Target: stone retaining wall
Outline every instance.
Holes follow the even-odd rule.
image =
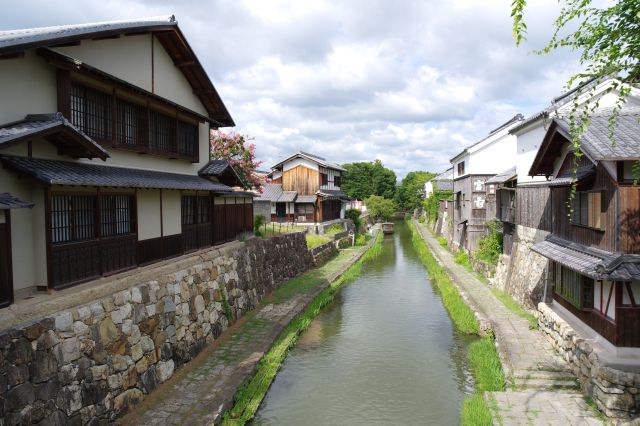
[[[153,280],[136,280],[136,273],[130,276],[131,287],[94,301],[0,332],[0,426],[20,424],[108,424],[141,400],[158,385],[172,376],[176,368],[193,358],[209,343],[215,340],[228,325],[256,306],[262,298],[282,282],[308,270],[314,263],[302,232],[264,240],[254,239],[226,248],[216,248],[176,263],[175,270],[158,274]]]
[[[329,260],[338,254],[338,249],[335,241],[330,241],[328,242],[309,250],[312,256],[314,266],[321,266]]]
[[[549,307],[544,303],[540,303],[538,307],[539,313],[538,317],[540,329],[545,333],[556,349],[567,362],[579,380],[584,392],[593,398],[599,409],[609,417],[627,419],[637,416],[640,411],[640,373],[622,371],[602,364],[598,355],[589,342],[577,335],[573,328]]]

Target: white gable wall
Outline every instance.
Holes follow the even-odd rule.
[[[300,165],[317,171],[320,169],[319,168],[318,164],[303,158],[296,158],[291,161],[287,162],[283,164],[283,171],[286,171],[294,168]]]
[[[528,128],[526,132],[517,135],[517,162],[516,166],[517,176],[517,181],[518,185],[530,183],[543,182],[547,180],[543,176],[529,177],[529,171],[542,142],[546,132],[546,128],[541,120],[536,126]]]
[[[468,164],[465,164],[465,173],[475,175],[488,175],[497,174],[512,167],[516,162],[516,137],[505,132],[503,135],[497,138],[491,143],[474,152],[470,152]]]

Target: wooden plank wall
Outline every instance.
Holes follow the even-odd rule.
[[[320,180],[319,172],[304,166],[298,166],[294,168],[283,172],[283,191],[296,191],[300,195],[312,195],[318,192]]]
[[[623,253],[631,253],[640,254],[640,188],[631,186],[623,186],[619,188],[620,194],[619,198],[620,202],[619,227],[620,231],[620,251]]]
[[[550,232],[551,231],[552,215],[550,192],[549,187],[543,186],[518,186],[516,189],[516,197],[515,220],[516,224],[531,228],[534,228]]]
[[[569,208],[567,204],[570,187],[557,187],[551,189],[551,200],[553,208],[553,216],[552,233],[570,241],[589,246],[593,246],[611,252],[617,251],[616,236],[617,186],[610,178],[607,172],[599,166],[596,171],[596,175],[592,184],[587,187],[579,187],[578,190],[602,190],[601,204],[603,213],[604,231],[572,224],[569,215]]]

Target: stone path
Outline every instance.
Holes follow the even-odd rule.
[[[496,424],[509,425],[604,425],[598,413],[585,402],[575,377],[565,362],[557,354],[541,332],[529,328],[529,321],[516,315],[491,293],[489,287],[481,282],[476,276],[454,261],[454,256],[435,239],[423,224],[417,224],[421,235],[431,251],[446,270],[468,303],[479,316],[482,322],[489,323],[496,337],[496,342],[507,380],[507,390],[503,392],[491,392],[486,395]]]
[[[374,241],[374,237],[367,246],[344,250],[335,258],[323,266],[305,274],[305,285],[296,289],[288,288],[284,285],[266,300],[274,300],[247,314],[241,326],[224,334],[214,343],[215,347],[207,350],[180,370],[168,381],[156,390],[131,413],[122,420],[124,425],[209,425],[220,421],[221,417],[227,409],[231,408],[236,390],[253,374],[256,365],[280,333],[294,317],[301,313],[312,300],[330,283],[336,279],[350,267]]]

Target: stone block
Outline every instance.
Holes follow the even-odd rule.
[[[160,382],[157,375],[155,365],[153,365],[148,368],[148,370],[141,374],[140,380],[141,382],[142,388],[146,394],[151,393],[157,386]]]
[[[118,338],[119,334],[118,329],[111,318],[106,318],[100,322],[98,329],[98,340],[102,345],[106,347],[111,343]]]
[[[111,357],[111,366],[112,370],[117,372],[124,371],[128,368],[128,362],[127,357],[120,355],[115,355]]]
[[[144,398],[144,394],[140,390],[136,389],[129,389],[116,396],[114,399],[113,406],[116,412],[123,413],[129,410],[139,403]]]
[[[89,328],[84,322],[80,321],[75,321],[73,324],[73,330],[76,336],[81,336],[89,334],[90,329]]]
[[[9,386],[15,386],[19,384],[23,383],[29,380],[29,369],[27,365],[21,364],[23,365],[11,365],[7,368],[7,372],[6,374],[7,378],[7,382]]]
[[[81,388],[82,406],[89,406],[101,403],[108,391],[107,382],[103,381],[95,381],[88,383],[86,382],[81,384]]]
[[[72,331],[73,320],[71,312],[66,311],[56,315],[54,318],[55,320],[55,327],[57,331]]]
[[[92,367],[91,366],[91,370],[92,376],[94,381],[106,380],[107,379],[109,370],[108,365],[97,365]]]
[[[55,377],[57,373],[58,362],[56,356],[50,351],[36,351],[33,362],[30,365],[30,372],[31,380],[35,383],[45,382]]]
[[[6,395],[5,402],[5,411],[7,412],[14,411],[23,407],[29,404],[35,400],[35,395],[32,383],[24,383],[8,390]]]
[[[57,379],[53,379],[35,386],[34,388],[35,392],[35,398],[44,401],[54,400],[57,396],[60,391],[60,384]]]
[[[138,304],[142,303],[142,294],[139,288],[137,287],[133,287],[131,290],[131,301],[134,303]]]
[[[82,408],[82,403],[81,386],[73,384],[63,387],[57,396],[56,405],[63,410],[64,410],[67,415],[71,415],[78,411]]]

